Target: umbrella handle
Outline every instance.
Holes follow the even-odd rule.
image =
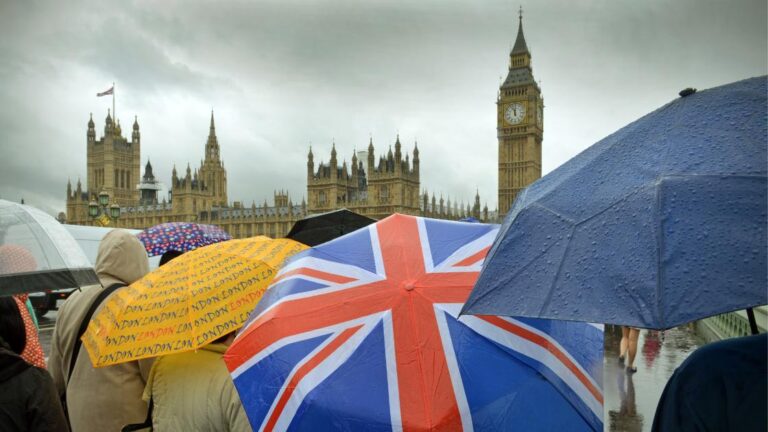
[[[757,326],[753,308],[747,308],[746,310],[752,335],[756,335],[760,333]]]

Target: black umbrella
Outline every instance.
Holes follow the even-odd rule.
[[[329,212],[310,216],[296,222],[286,237],[305,244],[309,246],[315,246],[337,238],[343,235],[357,230],[375,222],[375,220],[353,212],[345,208]]]

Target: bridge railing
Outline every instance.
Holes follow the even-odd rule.
[[[733,312],[714,316],[697,322],[696,326],[698,334],[709,342],[736,337],[747,336],[751,334],[749,323],[746,311],[741,310]],[[759,331],[764,334],[768,329],[768,306],[762,306],[754,308],[755,316]]]

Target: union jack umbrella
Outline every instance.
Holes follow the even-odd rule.
[[[187,252],[203,246],[231,239],[231,237],[227,232],[216,226],[186,222],[170,222],[156,225],[146,229],[137,235],[138,239],[144,244],[149,256],[154,256],[161,255],[170,250],[181,252]]]
[[[444,221],[395,214],[379,222],[294,256],[280,271],[224,358],[254,430],[399,430],[602,430],[603,405],[602,386],[602,327],[581,323],[485,316],[457,316],[477,277],[485,256],[498,231],[498,226]]]

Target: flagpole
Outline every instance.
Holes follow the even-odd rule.
[[[115,107],[115,83],[113,82],[112,90],[113,102],[113,108],[112,113],[113,111],[113,117],[115,121],[116,124],[117,120],[117,119]]]

